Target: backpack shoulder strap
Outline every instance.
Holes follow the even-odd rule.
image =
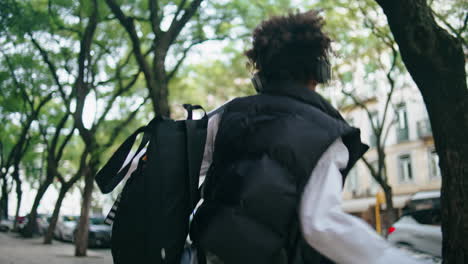
[[[156,119],[153,119],[148,125],[139,128],[123,142],[117,150],[112,156],[109,160],[101,169],[96,175],[95,179],[102,193],[106,194],[112,191],[120,182],[124,178],[130,167],[133,159],[142,149],[146,146],[150,139],[150,125],[155,122]],[[134,144],[137,137],[140,133],[144,133],[143,138],[137,151],[130,160],[130,161],[123,169],[122,167],[129,154],[131,149]]]
[[[185,121],[186,137],[187,164],[189,180],[189,192],[191,210],[193,210],[199,201],[200,199],[200,195],[198,187],[199,179],[199,163],[202,160],[195,160],[199,155],[203,155],[203,151],[199,153],[201,147],[202,151],[204,148],[205,142],[200,143],[198,139],[199,139],[198,132],[198,127],[197,122],[205,122],[207,126],[208,120],[208,116],[205,111],[205,113],[201,120],[193,120],[192,111],[196,109],[204,110],[201,106],[197,105],[193,105],[185,104],[184,107],[188,113],[188,117]],[[206,139],[206,135],[202,138]]]

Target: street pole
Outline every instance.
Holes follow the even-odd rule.
[[[375,215],[375,220],[376,230],[378,234],[381,234],[382,232],[381,218],[380,211],[381,204],[385,204],[386,203],[384,194],[382,191],[378,191],[376,195]]]

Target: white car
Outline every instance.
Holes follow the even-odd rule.
[[[440,191],[421,191],[423,192],[418,192],[412,195],[410,199],[407,201],[405,206],[403,209],[403,213],[405,214],[409,212],[419,211],[420,210],[440,208]]]
[[[440,257],[442,253],[442,235],[440,223],[440,209],[426,209],[412,212],[402,216],[388,231],[388,241],[398,246],[410,248],[410,249],[426,253],[436,257]]]
[[[14,222],[12,218],[7,218],[9,219],[0,219],[0,232],[7,232],[14,229],[13,228]]]
[[[76,228],[77,222],[79,218],[80,217],[74,216],[62,216],[59,220],[55,229],[54,234],[55,237],[60,240],[72,242],[74,238],[74,231]]]

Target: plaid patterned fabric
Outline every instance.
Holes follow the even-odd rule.
[[[105,224],[110,225],[112,225],[113,224],[117,209],[118,209],[119,203],[121,198],[121,194],[120,193],[113,205],[105,220]]]

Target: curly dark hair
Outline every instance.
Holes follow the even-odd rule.
[[[283,16],[276,16],[264,21],[256,27],[253,33],[253,47],[245,53],[249,60],[250,64],[258,73],[262,78],[268,81],[273,80],[293,80],[305,83],[316,79],[316,69],[319,58],[327,58],[328,54],[331,50],[331,40],[327,34],[321,30],[325,23],[318,11],[308,11],[303,13],[293,12]]]

